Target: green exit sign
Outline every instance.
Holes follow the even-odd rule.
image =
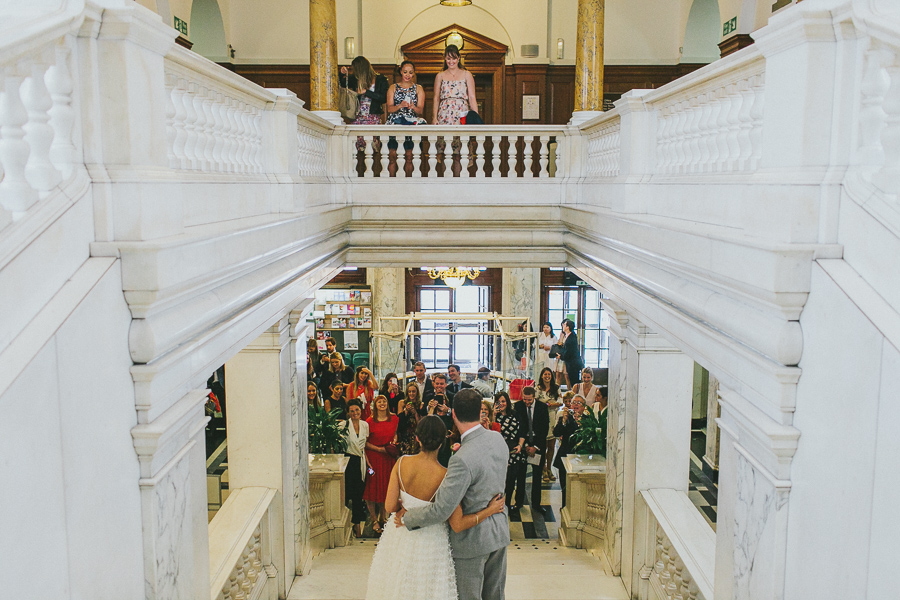
[[[174,15],[174,28],[178,31],[185,36],[188,36],[188,26],[187,22],[181,19]]]
[[[723,24],[723,38],[736,30],[737,17],[735,15],[731,20],[727,21]]]

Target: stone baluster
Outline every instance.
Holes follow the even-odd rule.
[[[753,77],[751,81],[751,85],[754,91],[753,98],[753,103],[750,112],[750,140],[751,152],[748,165],[749,170],[757,170],[762,151],[762,133],[765,95],[764,90],[764,75],[760,74]]]
[[[195,128],[195,124],[197,120],[197,115],[193,103],[193,97],[196,88],[196,84],[190,82],[186,82],[185,91],[182,96],[185,114],[184,121],[184,126],[186,137],[184,147],[184,169],[195,169],[194,156],[194,149],[197,143],[197,134]]]
[[[194,148],[193,169],[203,171],[207,169],[205,157],[205,152],[208,141],[208,136],[206,118],[203,107],[206,88],[198,84],[195,89],[195,93],[191,97],[192,105],[196,118],[194,124],[194,128],[196,135],[196,140]]]
[[[13,213],[22,213],[35,203],[38,199],[37,191],[30,186],[25,176],[25,169],[29,156],[29,147],[24,138],[26,133],[23,128],[28,121],[28,114],[20,96],[20,88],[23,78],[14,66],[3,72],[3,88],[0,94],[0,163],[3,169],[3,179],[0,183],[0,204]]]
[[[485,144],[486,136],[476,136],[475,155],[475,162],[476,167],[475,178],[484,178],[485,176],[484,166],[485,162]]]
[[[250,566],[250,548],[245,548],[241,555],[241,569],[244,576],[243,580],[241,582],[241,589],[245,598],[249,598],[253,586],[252,573],[252,569]]]
[[[380,164],[381,170],[379,174],[379,178],[390,178],[390,151],[387,145],[382,141],[379,152]],[[400,149],[403,145],[399,145],[396,155],[396,163],[397,171],[396,176],[399,176],[400,164]]]
[[[533,146],[534,136],[524,136],[523,162],[524,166],[523,176],[527,178],[533,178],[534,174],[532,170],[533,160]]]
[[[512,178],[517,177],[516,169],[517,161],[517,150],[518,136],[507,136],[508,143],[507,156],[507,162],[508,172],[507,177]]]
[[[739,86],[741,98],[741,109],[738,116],[739,123],[738,140],[740,151],[738,159],[738,168],[743,171],[749,166],[750,158],[752,154],[751,131],[753,126],[751,112],[754,101],[754,90],[752,89],[750,81],[742,81]]]
[[[469,168],[470,161],[469,158],[469,136],[460,136],[460,177],[465,178],[470,177]]]
[[[373,166],[374,158],[374,136],[368,135],[370,136],[362,136],[364,143],[363,153],[364,155],[364,163],[365,167],[364,176],[366,178],[373,178],[374,176]],[[398,170],[399,168],[399,159],[398,161]]]
[[[713,91],[709,91],[701,96],[700,105],[701,109],[698,124],[698,135],[699,155],[697,172],[708,172],[710,169],[710,163],[712,131],[711,122],[710,118],[715,100]]]
[[[564,151],[566,147],[567,138],[563,137],[558,137],[555,155],[555,169],[556,167],[555,176],[558,177],[562,177],[564,173],[564,167],[565,165],[563,157],[565,156]]]
[[[412,151],[413,160],[412,161],[413,166],[412,173],[412,178],[421,178],[422,176],[421,169],[423,148],[422,147],[422,138],[418,136],[414,136],[413,139],[414,145]]]
[[[881,132],[881,143],[884,153],[883,167],[873,176],[873,183],[883,191],[889,194],[895,194],[900,193],[900,54],[894,53],[893,60],[886,70],[890,83],[884,97],[882,107],[886,115],[884,126]]]
[[[672,123],[671,114],[671,107],[663,107],[658,111],[657,122],[657,139],[656,168],[657,172],[666,172],[670,161],[671,135],[671,127]]]
[[[216,127],[215,116],[215,101],[216,91],[206,87],[202,99],[202,107],[204,118],[204,125],[205,143],[203,151],[203,160],[207,171],[215,171],[217,168],[214,151],[216,144],[216,139],[219,133]]]
[[[492,177],[498,179],[501,175],[500,171],[501,161],[501,152],[500,143],[503,137],[496,135],[492,137],[492,151],[491,155]]]
[[[214,98],[211,107],[213,118],[214,144],[212,148],[212,160],[215,165],[215,169],[222,172],[226,171],[226,165],[223,154],[224,146],[226,138],[226,133],[225,126],[227,122],[224,117],[225,105],[225,95],[220,92],[214,92]]]
[[[664,590],[668,590],[671,579],[670,565],[671,561],[670,552],[670,547],[668,538],[663,533],[662,546],[662,567],[659,574],[659,579],[660,585]]]
[[[653,567],[654,572],[661,577],[665,569],[664,550],[664,533],[654,522],[651,526],[656,527],[656,534],[655,561]]]
[[[236,586],[233,590],[233,597],[237,600],[247,600],[248,596],[247,592],[245,590],[244,584],[246,580],[246,576],[243,564],[239,561],[237,568]]]
[[[241,127],[240,131],[241,143],[241,172],[248,173],[252,173],[253,169],[252,154],[253,150],[252,123],[253,116],[251,107],[245,103],[241,103]]]
[[[727,138],[728,128],[728,115],[730,114],[732,101],[729,86],[726,86],[719,90],[720,102],[720,108],[716,123],[716,144],[718,151],[718,156],[716,164],[716,172],[722,172],[727,170],[729,151]]]
[[[706,146],[708,155],[705,172],[715,172],[718,168],[719,155],[718,136],[719,131],[718,124],[718,120],[723,107],[722,102],[722,89],[718,88],[710,93],[709,114],[706,120]]]
[[[669,171],[671,173],[677,173],[682,171],[687,162],[687,129],[689,125],[689,118],[688,101],[683,101],[678,103],[674,109],[677,121],[673,132],[675,145],[674,150],[674,159]]]
[[[53,141],[50,148],[49,155],[51,161],[64,177],[68,178],[73,172],[76,160],[76,148],[73,142],[73,132],[76,116],[72,104],[73,85],[68,64],[70,53],[64,38],[54,50],[55,54],[55,59],[45,74],[45,83],[50,94],[53,107],[49,111],[50,119],[49,123],[54,132]]]
[[[427,141],[428,146],[427,155],[428,172],[427,177],[430,178],[437,178],[438,175],[437,168],[438,161],[437,156],[437,136],[429,135],[422,139]]]
[[[252,155],[253,173],[261,173],[265,171],[264,157],[262,149],[263,134],[262,129],[262,113],[257,109],[252,107],[250,108],[252,116],[251,122],[252,142]]]
[[[25,168],[25,176],[30,185],[39,192],[47,193],[58,185],[62,179],[62,175],[51,162],[49,154],[55,132],[49,123],[50,118],[49,111],[54,105],[45,84],[44,77],[47,66],[44,60],[34,60],[29,63],[29,75],[24,81],[21,87],[21,97],[28,115],[28,123],[24,126],[25,140],[31,150]]]
[[[229,103],[227,115],[229,124],[228,131],[228,143],[227,158],[229,165],[229,172],[235,173],[240,171],[239,163],[240,147],[240,122],[239,101],[233,98]]]
[[[672,587],[673,589],[672,600],[685,600],[684,589],[685,589],[684,578],[685,568],[683,562],[679,556],[675,554],[675,559],[673,562],[673,570]]]
[[[549,178],[549,146],[550,136],[544,135],[539,138],[540,142],[539,153],[539,164],[540,168],[539,175],[540,178]]]
[[[740,152],[740,146],[738,140],[738,135],[740,127],[740,123],[739,116],[741,111],[742,99],[740,92],[739,85],[737,83],[729,85],[729,94],[731,101],[730,109],[727,117],[728,129],[726,136],[728,151],[728,159],[724,169],[727,171],[733,171],[737,169]]]
[[[687,173],[694,173],[698,171],[700,155],[700,135],[699,126],[702,107],[703,97],[690,99],[689,119],[686,133],[687,137],[686,152],[687,150],[687,158],[682,172]]]
[[[166,119],[166,129],[167,151],[168,162],[171,169],[178,169],[178,160],[175,151],[175,142],[177,137],[176,114],[175,103],[173,99],[175,94],[175,87],[177,83],[177,78],[170,73],[166,73],[165,78],[166,102],[166,109],[165,113]]]
[[[239,570],[239,565],[236,565],[230,574],[228,583],[224,587],[228,589],[228,597],[236,600],[236,596],[240,591],[240,587],[238,582]]]

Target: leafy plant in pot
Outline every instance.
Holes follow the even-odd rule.
[[[310,454],[344,454],[347,444],[344,434],[347,430],[348,422],[340,423],[339,418],[342,410],[336,409],[329,412],[322,407],[308,406],[308,430],[309,450]]]
[[[605,456],[606,450],[606,411],[601,412],[600,420],[594,416],[594,412],[588,409],[582,415],[577,430],[572,434],[573,448],[573,453],[581,455],[596,455]]]

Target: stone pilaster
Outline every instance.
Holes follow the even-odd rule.
[[[624,331],[628,323],[628,314],[605,299],[603,304],[610,313],[610,325],[608,397],[609,402],[607,412],[607,459],[606,492],[607,512],[606,552],[614,576],[621,575],[622,551],[624,471],[626,448],[625,426],[626,420],[626,400],[625,385],[628,365]]]
[[[575,100],[573,122],[583,121],[602,111],[603,104],[604,48],[604,22],[605,0],[578,0],[576,51]]]
[[[308,419],[306,398],[307,368],[306,340],[313,334],[313,328],[307,321],[307,317],[315,302],[311,299],[289,313],[291,342],[290,355],[291,363],[290,367],[292,399],[291,406],[292,449],[291,456],[291,474],[293,482],[293,509],[294,537],[293,544],[294,562],[296,575],[308,574],[312,557],[310,537],[310,493],[308,451]]]
[[[720,415],[718,392],[719,385],[717,380],[710,373],[708,384],[708,393],[706,444],[706,448],[703,460],[703,471],[715,481],[718,477],[719,461],[720,437],[717,419]]]
[[[371,286],[373,297],[373,332],[378,331],[389,333],[396,333],[405,330],[405,322],[401,320],[378,320],[383,317],[401,317],[405,315],[405,271],[403,267],[367,268],[367,283]],[[374,372],[380,383],[384,376],[391,371],[400,374],[405,368],[404,357],[399,340],[384,338],[377,340],[373,338],[370,341],[370,352],[374,358]]]
[[[311,97],[310,110],[332,120],[336,114],[337,124],[341,123],[337,100],[339,83],[338,77],[337,25],[335,0],[309,0],[310,32],[310,75]]]

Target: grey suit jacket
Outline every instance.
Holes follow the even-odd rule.
[[[404,517],[404,524],[412,530],[425,526],[447,521],[457,506],[461,505],[464,514],[474,513],[486,507],[493,497],[504,492],[509,450],[501,434],[479,426],[464,438],[459,449],[450,460],[446,476],[431,506],[409,510]],[[492,516],[485,521],[460,533],[449,531],[452,550],[454,558],[471,558],[488,554],[509,545],[510,539],[508,519],[504,512]]]

